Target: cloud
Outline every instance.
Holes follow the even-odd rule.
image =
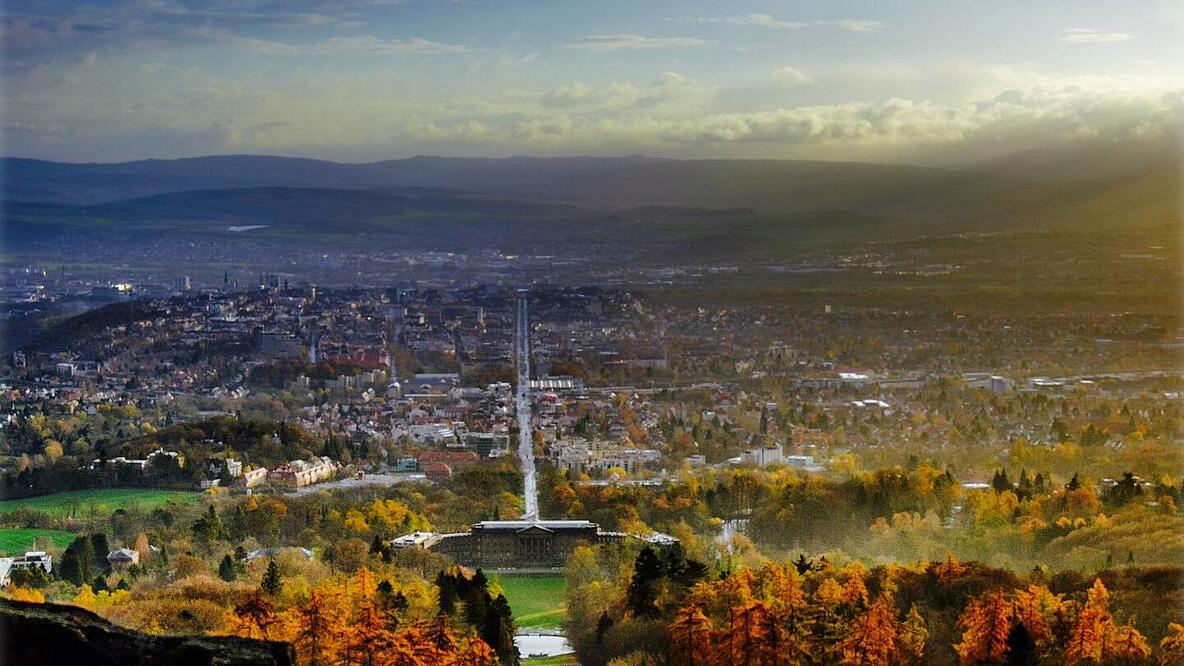
[[[808,23],[796,21],[785,21],[776,19],[768,14],[748,14],[745,15],[725,17],[717,22],[729,25],[748,26],[783,30],[788,29],[796,29],[805,27],[809,25]]]
[[[566,42],[562,45],[567,48],[602,51],[617,50],[638,50],[692,48],[710,46],[713,42],[695,38],[679,37],[658,38],[627,34],[621,35],[589,35]]]
[[[649,92],[635,101],[633,107],[639,109],[659,107],[682,106],[698,107],[710,96],[715,92],[714,88],[699,81],[674,72],[664,72],[650,84]]]
[[[751,14],[720,17],[668,17],[667,21],[690,23],[702,23],[739,26],[757,27],[780,30],[795,30],[813,26],[822,27],[833,27],[852,32],[870,33],[887,29],[887,25],[880,21],[867,19],[852,19],[797,21],[779,19],[767,14],[755,13]]]
[[[886,101],[785,108],[761,112],[721,114],[670,124],[664,138],[678,142],[812,144],[903,145],[936,144],[1017,148],[1021,146],[1061,144],[1084,139],[1125,140],[1176,132],[1184,122],[1184,95],[1178,90],[1149,95],[1113,95],[1071,87],[1059,89],[1012,90],[974,104],[946,105],[895,98]]]
[[[575,82],[569,85],[561,86],[545,93],[540,100],[542,106],[548,108],[568,108],[581,107],[588,108],[621,107],[630,105],[638,98],[640,94],[637,88],[631,84],[619,83],[614,83],[605,88],[595,89],[581,82]]]
[[[1129,41],[1134,36],[1128,33],[1114,32],[1104,32],[1092,29],[1084,28],[1064,30],[1059,41],[1074,43],[1113,43]]]
[[[403,39],[382,39],[371,35],[350,37],[338,37],[308,44],[298,44],[225,36],[225,40],[253,52],[276,55],[329,55],[352,54],[430,54],[466,52],[467,48],[462,45],[436,42],[419,38]]]
[[[837,20],[815,21],[815,25],[836,27],[843,30],[860,33],[871,33],[886,30],[888,26],[884,23],[877,20],[855,19],[841,19]]]
[[[3,124],[0,128],[0,133],[9,134],[25,134],[36,135],[44,137],[59,137],[68,134],[68,128],[61,124],[51,123],[47,124],[43,123],[12,122]]]
[[[808,84],[812,82],[811,77],[799,70],[789,66],[774,69],[770,76],[773,82],[779,86],[784,87],[794,87]]]

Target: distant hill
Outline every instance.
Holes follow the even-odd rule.
[[[358,234],[402,232],[404,244],[417,240],[439,247],[478,244],[493,233],[537,243],[565,222],[562,241],[604,241],[594,234],[626,234],[621,240],[659,241],[710,252],[760,246],[789,232],[857,237],[866,232],[889,234],[895,229],[930,233],[1056,228],[1156,227],[1181,223],[1181,167],[1170,146],[1144,149],[1095,146],[1067,151],[1040,151],[956,169],[839,162],[756,160],[676,160],[645,157],[485,158],[420,157],[363,164],[347,164],[300,158],[239,155],[103,164],[68,164],[16,158],[4,158],[0,175],[4,241],[12,243],[69,233],[144,233],[166,229],[197,233],[225,233],[228,227],[267,225],[260,237],[332,236],[343,242]],[[732,231],[748,235],[729,239],[713,235]],[[478,234],[465,229],[473,223],[485,223]],[[638,237],[636,224],[654,226]]]
[[[446,188],[520,199],[569,202],[609,209],[656,205],[720,208],[749,207],[782,212],[866,208],[903,195],[909,196],[947,187],[967,177],[956,171],[909,166],[831,162],[757,160],[672,160],[643,157],[506,158],[502,159],[421,157],[364,164],[346,164],[297,158],[258,156],[218,156],[172,160],[150,160],[113,164],[71,164],[12,158],[3,160],[0,185],[4,200],[79,205],[118,201],[170,192],[265,187],[368,189],[383,187]]]

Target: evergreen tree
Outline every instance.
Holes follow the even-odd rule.
[[[442,614],[451,616],[455,609],[456,604],[459,600],[456,577],[450,575],[443,571],[440,571],[437,576],[435,582],[438,589],[438,606]]]
[[[92,555],[93,557],[92,562],[94,570],[106,570],[109,564],[106,558],[111,551],[106,534],[101,532],[90,534],[90,540]]]
[[[1014,622],[1007,636],[1005,653],[1006,663],[1011,666],[1027,666],[1036,664],[1039,660],[1037,646],[1030,632],[1022,622]]]
[[[262,591],[270,596],[276,596],[282,591],[282,580],[279,573],[278,567],[274,560],[270,560],[265,575],[262,580],[260,587]]]
[[[386,547],[382,539],[376,534],[374,537],[369,550],[370,555],[382,555],[384,552]]]
[[[386,580],[382,580],[377,584],[376,589],[377,601],[379,606],[384,609],[391,609],[393,606],[393,600],[395,592],[394,587],[390,581]]]
[[[1079,478],[1077,473],[1074,474],[1070,481],[1065,485],[1065,489],[1069,491],[1074,491],[1080,489],[1081,485]]]
[[[802,552],[797,559],[792,563],[799,575],[804,575],[814,570],[815,566],[812,560],[808,560]]]
[[[1034,489],[1032,481],[1026,470],[1022,468],[1018,483],[1018,491],[1017,495],[1020,500],[1032,499],[1034,493]]]
[[[92,578],[91,564],[93,560],[93,552],[88,538],[84,536],[78,536],[67,548],[63,556],[59,571],[61,577],[76,585],[81,585],[88,581]]]
[[[614,622],[607,611],[603,612],[598,620],[596,630],[596,641],[597,645],[603,645],[604,637],[608,630],[612,628]]]
[[[92,591],[96,593],[103,591],[111,591],[104,577],[100,575],[95,577],[91,584]]]
[[[499,595],[491,604],[486,613],[483,621],[478,628],[478,635],[494,649],[503,664],[517,664],[519,659],[518,651],[514,643],[515,629],[511,609],[504,595]],[[484,593],[486,599],[490,598],[488,593]]]
[[[222,559],[219,566],[219,577],[226,582],[231,582],[235,580],[236,574],[234,564],[229,554],[226,554]]]
[[[391,603],[391,608],[398,612],[405,612],[409,607],[409,601],[402,591],[397,591],[392,598]]]
[[[635,561],[634,573],[627,591],[626,604],[635,617],[655,619],[660,616],[660,609],[656,606],[657,592],[656,585],[664,573],[664,567],[652,548],[646,546],[639,553]]]
[[[992,479],[992,488],[998,493],[1015,489],[1009,478],[1005,469],[996,470]]]

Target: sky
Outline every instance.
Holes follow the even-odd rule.
[[[1184,1],[995,1],[670,2],[535,0],[107,0],[92,3],[51,0],[5,0],[0,21],[0,151],[5,155],[82,162],[236,153],[291,155],[359,162],[432,154],[465,156],[642,154],[682,158],[759,158],[962,164],[1030,149],[1097,143],[1178,141],[1184,121]]]

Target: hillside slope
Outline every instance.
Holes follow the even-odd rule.
[[[231,637],[181,636],[148,635],[115,625],[87,610],[69,605],[29,603],[0,599],[0,664],[63,664],[95,666],[126,666],[130,664],[181,666],[288,666],[295,663],[294,650],[290,644]]]

